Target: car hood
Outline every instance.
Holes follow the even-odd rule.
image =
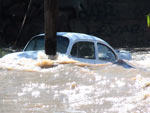
[[[37,60],[38,59],[48,59],[48,57],[44,52],[44,50],[40,50],[42,51],[26,51],[11,53],[6,55],[1,58],[8,59],[14,59],[15,60],[24,58],[29,59]],[[58,53],[56,54],[60,57],[67,57],[67,55],[66,54],[62,54]]]
[[[12,59],[16,59],[27,58],[36,60],[38,57],[38,53],[41,51],[25,51],[21,52],[17,52],[8,54],[2,57],[3,58]]]

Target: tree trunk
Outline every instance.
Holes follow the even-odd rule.
[[[45,53],[48,55],[56,55],[56,45],[57,47],[56,42],[56,27],[57,19],[58,11],[57,0],[44,0],[44,10],[45,20],[44,18],[45,22]]]

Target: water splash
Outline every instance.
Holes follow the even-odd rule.
[[[27,112],[32,113],[50,113],[48,112],[57,113],[117,113],[133,113],[137,112],[148,113],[150,110],[150,73],[148,69],[150,65],[146,62],[150,60],[149,53],[140,54],[133,52],[133,61],[128,63],[133,63],[139,67],[145,68],[145,70],[138,68],[125,68],[119,65],[114,64],[110,63],[106,64],[96,64],[98,65],[85,64],[68,59],[64,57],[60,57],[59,60],[55,61],[48,60],[47,58],[40,53],[38,60],[24,59],[0,59],[0,84],[1,82],[0,91],[0,112],[5,113],[16,113],[20,112],[25,113]],[[46,62],[50,67],[46,68],[39,65],[42,62]]]

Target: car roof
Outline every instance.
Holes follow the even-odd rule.
[[[94,41],[98,41],[104,44],[109,45],[107,42],[100,38],[95,36],[89,35],[82,33],[67,32],[57,32],[57,36],[61,36],[69,38],[72,42],[76,41],[77,40],[85,40]],[[44,32],[43,34],[40,34],[33,37],[34,38],[38,36],[45,36]]]

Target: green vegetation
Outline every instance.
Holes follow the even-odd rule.
[[[148,14],[147,17],[147,25],[149,29],[150,27],[150,14]]]
[[[12,53],[14,51],[7,48],[0,48],[0,58],[5,55],[9,53]]]

